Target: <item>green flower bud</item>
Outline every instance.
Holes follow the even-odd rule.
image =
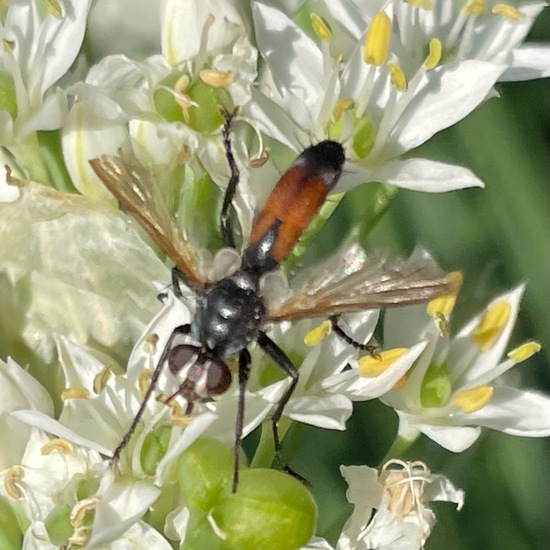
[[[237,493],[226,493],[226,499],[211,511],[211,524],[216,526],[214,530],[227,544],[225,548],[233,550],[251,549],[258,550],[297,550],[308,542],[315,531],[317,518],[317,506],[306,486],[292,476],[276,470],[259,468],[245,470],[241,472]]]
[[[447,404],[452,391],[451,379],[448,370],[445,365],[435,365],[431,364],[427,370],[422,383],[421,390],[421,402],[422,406],[428,408],[441,407]]]
[[[72,535],[74,530],[70,520],[71,508],[65,505],[57,505],[50,513],[46,519],[45,524],[46,530],[51,542],[56,546],[63,547],[67,545],[69,539]]]
[[[178,476],[181,493],[190,509],[199,509],[207,512],[215,505],[223,489],[230,491],[233,476],[234,460],[233,450],[216,441],[208,439],[199,439],[180,456],[178,463]]]
[[[8,502],[5,498],[0,497],[0,547],[4,550],[19,550],[22,546],[23,534],[19,526],[16,516]]]
[[[155,474],[157,466],[167,450],[171,433],[171,427],[167,425],[161,425],[146,436],[141,451],[141,465],[145,473],[151,476]]]

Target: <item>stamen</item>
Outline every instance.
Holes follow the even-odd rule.
[[[209,69],[202,69],[199,74],[199,78],[205,83],[213,87],[217,88],[226,87],[233,83],[235,76],[232,71],[223,72]]]
[[[492,398],[494,391],[493,387],[485,385],[459,392],[452,398],[452,404],[459,408],[463,412],[467,414],[475,412],[483,408]]]
[[[346,112],[354,108],[355,102],[351,99],[342,99],[337,102],[333,109],[333,118],[338,121],[342,115]]]
[[[367,378],[373,378],[383,373],[391,364],[405,353],[409,349],[405,348],[395,348],[393,349],[383,351],[374,356],[368,355],[363,357],[358,360],[359,370],[360,376]]]
[[[365,41],[363,53],[363,58],[366,63],[379,66],[385,64],[388,58],[392,29],[392,22],[386,13],[382,12],[378,12],[373,18],[369,27]]]
[[[429,52],[424,64],[427,71],[431,70],[438,66],[441,60],[442,54],[442,45],[440,40],[436,38],[431,38],[429,45]]]
[[[249,159],[247,165],[251,168],[259,168],[265,165],[265,164],[269,159],[270,155],[268,149],[263,149],[258,153],[254,156]]]
[[[23,498],[23,494],[19,488],[18,484],[23,477],[24,473],[23,469],[18,466],[11,466],[7,471],[4,477],[4,487],[7,494],[12,498],[17,500],[18,499]]]
[[[463,14],[474,17],[477,17],[481,15],[485,12],[485,0],[470,0],[461,10]]]
[[[400,390],[405,386],[408,379],[408,376],[405,374],[394,384],[393,389],[398,390]]]
[[[154,354],[157,350],[157,344],[159,340],[159,336],[155,333],[151,333],[144,339],[143,346],[143,351],[148,354]],[[189,149],[185,144],[183,147]]]
[[[332,30],[329,24],[324,18],[320,16],[315,13],[310,13],[310,21],[313,29],[316,35],[320,38],[325,41],[330,41],[332,38]]]
[[[500,335],[505,327],[509,319],[511,311],[511,305],[507,302],[501,302],[492,306],[485,314],[472,334],[472,340],[479,345],[482,351],[489,349],[493,345]]]
[[[69,455],[73,453],[74,448],[72,444],[68,441],[60,438],[56,438],[51,440],[42,446],[41,453],[43,456],[53,454],[51,453],[57,452],[63,455]]]
[[[140,393],[143,398],[150,384],[150,380],[153,372],[149,369],[144,369],[140,374],[138,378],[138,386]]]
[[[523,20],[525,16],[516,7],[509,4],[501,3],[494,5],[492,9],[493,14],[502,16],[514,22],[519,22]]]
[[[324,320],[322,323],[307,333],[304,337],[304,342],[307,346],[312,347],[319,343],[331,332],[332,328],[332,323],[328,320]]]
[[[78,502],[72,509],[69,517],[71,524],[75,527],[81,526],[84,520],[86,512],[91,510],[95,510],[100,501],[97,497],[89,497]]]
[[[61,400],[66,401],[72,399],[89,399],[89,392],[86,388],[82,387],[69,387],[64,390],[61,394]]]
[[[463,280],[462,272],[452,272],[448,274],[447,279],[452,286],[454,287],[452,291],[436,298],[430,301],[427,306],[426,311],[431,317],[438,318],[442,316],[446,319],[448,319],[454,308],[457,298],[458,293],[461,287]]]
[[[410,6],[414,8],[418,8],[428,10],[432,10],[433,6],[433,2],[430,0],[406,0],[406,1]]]
[[[109,367],[105,367],[103,370],[94,377],[93,386],[94,394],[98,394],[102,392],[106,386],[109,379],[111,375],[111,370]]]
[[[390,75],[390,79],[392,83],[398,91],[403,92],[407,91],[408,87],[408,83],[406,78],[401,68],[397,64],[393,63],[388,63],[388,67]]]
[[[523,362],[531,357],[531,356],[540,351],[541,347],[540,343],[535,341],[531,341],[523,344],[517,348],[511,351],[507,354],[508,358],[517,363]]]

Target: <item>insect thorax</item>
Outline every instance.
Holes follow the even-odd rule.
[[[201,343],[208,349],[221,356],[229,356],[238,353],[251,341],[255,339],[262,322],[265,311],[265,307],[262,299],[257,292],[255,279],[244,272],[239,271],[229,278],[222,279],[213,285],[209,290],[199,301],[195,318],[193,330]]]

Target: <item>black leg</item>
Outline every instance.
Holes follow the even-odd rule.
[[[235,493],[237,489],[239,474],[240,453],[242,440],[244,419],[245,399],[245,393],[246,385],[248,381],[251,361],[251,356],[246,348],[239,353],[239,392],[236,425],[235,435],[234,458],[234,470],[233,477],[232,492]]]
[[[179,335],[184,334],[188,334],[191,326],[187,324],[176,327],[170,336],[165,346],[158,363],[153,372],[149,385],[138,410],[128,430],[114,451],[110,462],[114,465],[118,462],[122,450],[126,447],[136,428],[145,410],[148,401],[155,388],[163,366],[166,361],[171,350],[174,339]]]
[[[228,164],[230,168],[231,174],[230,180],[227,186],[222,207],[220,218],[220,230],[224,246],[234,248],[236,246],[234,234],[231,227],[229,217],[231,203],[234,197],[239,180],[239,171],[233,155],[231,146],[230,129],[231,121],[235,113],[229,113],[224,110],[225,122],[222,132],[225,151]]]
[[[376,356],[377,346],[369,343],[364,344],[356,341],[345,332],[338,324],[339,317],[336,315],[332,315],[334,316],[329,317],[334,333],[344,341],[352,346],[357,349],[367,352],[372,356]]]
[[[291,383],[280,400],[272,417],[275,451],[279,461],[282,465],[281,454],[281,445],[279,437],[277,424],[281,417],[285,406],[290,398],[295,388],[298,381],[298,372],[290,360],[281,348],[267,336],[264,332],[260,331],[257,340],[258,343],[262,348],[291,379]]]

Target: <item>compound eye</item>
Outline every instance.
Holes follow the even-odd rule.
[[[199,351],[195,346],[184,344],[180,344],[171,349],[168,356],[168,365],[172,374],[176,375],[186,366],[197,358]]]
[[[232,377],[231,372],[227,365],[222,360],[212,359],[207,369],[206,388],[208,395],[217,395],[226,391],[231,383]]]

